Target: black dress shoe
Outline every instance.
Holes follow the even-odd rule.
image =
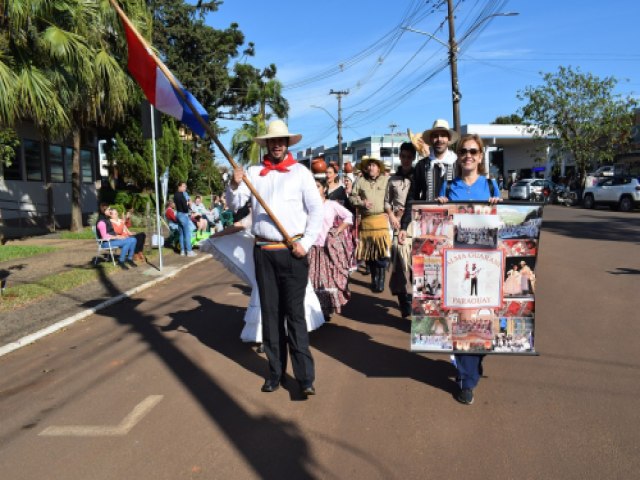
[[[316,391],[313,385],[309,385],[307,386],[302,388],[302,393],[305,395],[315,395],[316,393]]]
[[[133,260],[127,260],[126,263],[129,266],[135,268],[139,267],[138,266]]]
[[[267,393],[271,393],[277,390],[280,386],[278,381],[268,380],[267,379],[261,388],[261,391]]]

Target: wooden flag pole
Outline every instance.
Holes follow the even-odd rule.
[[[213,130],[192,104],[176,81],[173,75],[159,58],[158,58],[149,47],[146,41],[140,34],[117,3],[116,0],[109,0],[111,4],[116,11],[121,20],[126,24],[146,48],[149,54],[169,81],[176,92],[189,108],[196,118],[235,170],[239,165],[235,162],[229,153],[220,141]],[[293,248],[293,241],[277,218],[250,182],[244,173],[243,180],[252,194],[274,223],[276,227],[283,236],[285,242],[289,248]]]

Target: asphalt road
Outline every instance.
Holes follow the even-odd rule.
[[[352,300],[342,315],[311,335],[317,370],[317,395],[304,401],[293,387],[268,394],[259,392],[267,361],[238,339],[242,324],[242,307],[247,301],[246,289],[213,260],[197,264],[174,279],[109,308],[62,332],[0,358],[0,461],[2,479],[44,479],[383,478],[551,478],[574,479],[633,478],[640,469],[638,398],[640,394],[640,326],[637,305],[640,282],[640,215],[552,206],[546,210],[537,269],[536,342],[540,357],[488,357],[474,406],[463,406],[452,399],[454,371],[445,355],[419,355],[408,352],[408,321],[402,320],[388,292],[374,297],[366,287],[366,277],[354,275]]]

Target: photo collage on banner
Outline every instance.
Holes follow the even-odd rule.
[[[418,352],[484,353],[534,354],[536,268],[542,212],[542,205],[503,203],[491,206],[486,203],[413,204],[409,233],[412,237],[412,274],[413,284],[411,350]]]

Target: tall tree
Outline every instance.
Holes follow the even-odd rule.
[[[241,128],[237,129],[234,133],[232,139],[231,154],[237,158],[241,164],[248,165],[257,165],[261,160],[260,155],[261,151],[260,146],[253,141],[255,137],[266,133],[266,125],[259,115],[254,115],[249,123],[244,123]]]
[[[199,2],[195,5],[191,5],[181,0],[147,0],[146,4],[154,19],[148,26],[152,27],[151,44],[165,64],[180,81],[198,100],[207,109],[210,119],[215,119],[219,108],[226,103],[224,92],[229,88],[229,73],[227,67],[230,58],[238,55],[238,50],[245,40],[235,23],[220,31],[204,24],[204,14],[217,11],[220,1]],[[192,154],[193,165],[184,172],[180,166],[180,180],[185,180],[189,177],[198,184],[212,185],[212,189],[218,188],[215,178],[216,174],[211,172],[207,165],[213,168],[214,157],[210,139],[206,138],[198,140],[198,147]],[[144,171],[141,175],[133,175],[130,166],[146,157],[145,151],[147,143],[139,137],[125,146],[130,153],[119,152],[119,161],[131,162],[124,166],[128,176],[139,188],[147,188],[149,179]],[[132,131],[128,122],[112,133],[118,133],[121,138],[135,136],[140,127]],[[171,185],[178,178],[173,175],[179,169],[170,164]],[[211,126],[218,133],[218,127],[214,122]],[[120,147],[116,144],[114,154]],[[202,174],[203,179],[195,178]]]
[[[600,78],[590,73],[584,73],[571,67],[560,67],[556,73],[546,73],[542,75],[544,83],[539,86],[529,86],[517,94],[518,98],[526,102],[520,111],[525,122],[536,135],[552,142],[557,156],[573,158],[578,170],[584,177],[592,162],[611,162],[617,153],[622,153],[628,148],[636,100],[629,96],[624,96],[614,93],[618,80],[613,77]]]
[[[503,116],[499,116],[491,123],[494,124],[520,124],[524,121],[523,120],[521,116],[517,114],[510,114],[512,115]]]
[[[152,167],[152,143],[143,138],[137,113],[132,113],[127,119],[122,129],[114,135],[114,142],[109,142],[107,148],[107,155],[110,163],[118,169],[119,177],[128,183],[133,183],[139,188],[145,190],[153,190],[154,182],[154,173]],[[165,116],[162,121],[162,136],[156,140],[156,151],[158,170],[162,172],[169,167],[169,185],[175,185],[179,182],[187,179],[192,168],[191,143],[184,140],[174,119]]]
[[[287,116],[289,108],[288,102],[282,93],[282,83],[276,78],[277,68],[273,63],[261,71],[250,65],[243,63],[239,63],[234,66],[234,76],[231,83],[230,94],[235,100],[235,110],[231,113],[242,113],[248,111],[254,112],[250,122],[242,125],[234,134],[232,138],[232,154],[239,156],[240,163],[249,164],[259,164],[260,149],[253,141],[254,137],[266,132],[266,121],[273,115],[279,118],[283,118]]]
[[[0,42],[4,48],[0,60],[0,84],[11,86],[0,103],[1,121],[13,126],[20,119],[30,120],[50,138],[61,138],[71,133],[73,148],[72,166],[71,231],[77,231],[82,227],[80,190],[81,186],[80,163],[81,134],[83,129],[110,125],[122,118],[131,99],[132,83],[116,59],[122,57],[123,42],[112,33],[117,31],[115,14],[107,1],[91,2],[83,0],[58,0],[54,2],[34,0],[16,0],[3,2],[2,21],[8,40]],[[129,9],[134,17],[144,17],[143,4],[138,0],[127,0]]]

